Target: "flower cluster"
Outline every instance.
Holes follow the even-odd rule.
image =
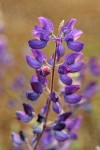
[[[44,17],[38,17],[40,25],[36,25],[32,33],[34,35],[34,39],[33,39],[28,42],[32,52],[32,56],[26,55],[26,59],[29,66],[35,69],[36,74],[31,77],[30,83],[32,90],[28,90],[26,93],[26,96],[29,101],[37,101],[44,92],[48,93],[48,97],[46,102],[41,109],[38,116],[33,108],[30,104],[23,103],[23,111],[17,111],[16,114],[17,119],[23,122],[30,122],[34,118],[36,118],[36,122],[33,125],[33,138],[31,144],[27,142],[28,140],[27,136],[21,130],[18,134],[12,133],[12,142],[18,145],[25,143],[27,144],[29,150],[32,150],[32,147],[34,147],[34,150],[38,150],[42,149],[41,146],[45,148],[42,148],[47,150],[52,149],[63,149],[67,149],[68,141],[77,139],[76,131],[80,126],[80,122],[82,117],[75,117],[72,110],[66,112],[63,107],[63,103],[73,105],[79,103],[82,97],[82,95],[76,92],[80,89],[80,85],[73,84],[72,74],[78,72],[82,69],[84,65],[83,61],[79,61],[83,56],[82,50],[85,45],[81,42],[77,40],[83,32],[80,30],[75,28],[76,19],[73,18],[64,24],[64,20],[60,23],[57,37],[54,34],[54,27],[52,22],[48,19]],[[43,48],[45,48],[51,40],[55,42],[55,50],[48,60],[47,57],[43,51]],[[58,91],[54,91],[54,85],[55,81],[54,77],[55,71],[56,69],[58,73],[58,78],[65,87]],[[52,109],[57,115],[54,121],[47,121],[50,108],[52,104]],[[66,48],[64,46],[64,41],[68,48],[73,51],[65,56],[66,52]],[[51,76],[50,88],[48,83],[49,81],[47,77],[48,75],[52,75]],[[59,63],[61,57],[64,57],[62,63]],[[63,146],[61,142],[65,142]],[[39,145],[40,141],[42,143]],[[50,146],[50,142],[52,143]]]

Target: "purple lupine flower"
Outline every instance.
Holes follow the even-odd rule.
[[[77,52],[79,52],[83,49],[84,45],[82,42],[78,41],[77,40],[83,32],[82,31],[75,28],[73,29],[72,30],[72,31],[65,36],[65,40],[69,49],[73,50]]]
[[[19,75],[21,76],[18,76],[14,82],[13,81],[12,88],[15,90],[19,89],[23,87],[25,82],[25,77],[23,75]]]
[[[92,74],[96,76],[100,76],[100,62],[98,61],[97,61],[96,57],[94,57],[90,59],[89,63],[89,67]]]
[[[33,68],[36,69],[42,68],[41,67],[46,60],[46,56],[45,55],[42,51],[37,49],[37,50],[32,49],[33,57],[31,56],[26,56],[27,63]]]
[[[37,100],[40,96],[42,94],[38,93],[37,93],[33,91],[27,91],[26,94],[27,99],[31,101],[33,101]]]
[[[52,22],[48,19],[44,17],[39,17],[39,21],[41,26],[35,26],[35,28],[32,32],[36,39],[37,37],[37,39],[30,40],[29,42],[29,46],[34,49],[40,49],[44,48],[47,44],[47,43],[50,39],[49,35],[53,32],[54,28]]]
[[[63,89],[62,93],[64,97],[65,101],[71,104],[77,103],[81,100],[82,96],[83,95],[78,94],[74,94],[78,89],[79,91],[80,86],[78,85],[68,85],[70,86],[66,86],[64,90]]]
[[[33,118],[34,117],[36,117],[36,115],[34,111],[34,110],[31,105],[27,104],[24,103],[23,105],[24,111],[17,111],[16,114],[17,119],[21,121],[26,123],[27,122],[31,121]]]
[[[19,134],[13,132],[11,135],[12,141],[14,144],[21,145],[24,143],[25,139],[25,137],[22,131],[20,131]]]
[[[95,94],[98,90],[98,86],[96,81],[92,81],[90,82],[89,82],[87,86],[85,88],[83,92],[83,97],[89,100],[92,96],[93,94],[94,96],[94,92]]]
[[[66,102],[70,104],[74,104],[78,103],[81,99],[82,95],[74,93],[81,87],[78,85],[72,85],[73,81],[73,80],[70,74],[72,74],[81,70],[83,66],[83,62],[79,60],[83,55],[83,54],[79,52],[82,50],[84,46],[82,42],[77,41],[78,37],[82,34],[82,31],[75,28],[74,27],[76,20],[72,18],[73,19],[69,20],[64,26],[64,20],[60,23],[58,32],[58,36],[55,36],[53,32],[54,31],[54,27],[51,21],[48,19],[44,17],[39,17],[39,19],[40,25],[36,25],[33,31],[32,32],[35,38],[31,40],[28,41],[29,45],[32,49],[32,52],[33,56],[27,56],[26,58],[27,62],[31,67],[35,69],[36,76],[33,75],[31,80],[30,82],[32,90],[33,91],[27,91],[26,95],[29,100],[34,101],[38,99],[42,93],[44,93],[48,94],[48,97],[45,104],[43,104],[42,108],[39,115],[36,115],[33,108],[28,104],[23,103],[24,111],[17,112],[17,118],[22,121],[24,122],[28,122],[33,119],[34,115],[38,119],[36,121],[33,125],[33,132],[34,136],[33,139],[33,143],[34,149],[38,149],[39,150],[44,149],[44,147],[47,149],[56,149],[56,150],[61,148],[60,142],[77,139],[77,135],[75,131],[77,126],[79,127],[78,118],[77,120],[69,118],[72,114],[71,109],[69,112],[65,112],[62,105],[62,100],[60,99],[64,98]],[[47,45],[50,40],[53,40],[55,44],[56,45],[55,50],[48,61],[46,55],[40,50],[42,49]],[[66,85],[63,90],[55,91],[54,86],[54,77],[55,69],[57,69],[58,74],[59,72],[59,77],[62,82]],[[63,44],[63,42],[67,43],[68,47],[72,50],[77,51],[67,55],[64,59],[64,60],[60,65],[59,62],[60,58],[64,56],[65,52],[65,48]],[[47,122],[51,103],[52,103],[52,110],[58,114],[57,118],[53,121]],[[50,81],[46,78],[50,73],[51,75],[51,85],[48,82]],[[51,144],[49,140],[53,141],[51,147],[50,144]],[[44,141],[46,136],[47,137],[46,141]],[[38,144],[41,141],[40,147]],[[70,125],[70,129],[68,128],[69,126],[67,125]],[[36,139],[37,137],[37,141],[35,141]],[[56,145],[55,143],[56,140]]]

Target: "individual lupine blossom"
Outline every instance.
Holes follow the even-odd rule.
[[[38,144],[42,139],[48,146],[48,141],[46,141],[45,137],[48,131],[48,133],[50,137],[52,132],[52,136],[51,140],[52,142],[52,137],[56,143],[63,142],[70,140],[72,140],[77,139],[77,135],[74,131],[74,124],[77,122],[70,116],[74,115],[71,111],[67,112],[63,110],[62,104],[63,98],[66,104],[70,104],[74,104],[73,105],[81,101],[82,95],[78,94],[74,93],[76,92],[80,89],[80,85],[73,85],[73,80],[70,75],[80,71],[84,65],[82,61],[79,60],[83,57],[83,55],[82,50],[84,45],[82,42],[78,41],[78,39],[83,32],[81,30],[74,28],[75,22],[76,24],[76,19],[73,18],[70,20],[64,25],[64,21],[61,22],[59,26],[58,34],[57,38],[53,33],[54,29],[53,23],[48,19],[44,17],[39,17],[38,20],[39,18],[40,25],[36,25],[32,33],[34,35],[34,39],[30,40],[28,42],[32,52],[32,56],[27,55],[26,58],[28,65],[34,69],[35,69],[36,73],[32,77],[30,81],[30,83],[32,90],[28,90],[26,93],[27,100],[31,101],[35,101],[40,98],[42,93],[46,92],[48,95],[47,101],[46,102],[41,109],[39,114],[37,116],[31,105],[24,103],[23,105],[24,111],[17,111],[16,114],[18,120],[20,120],[25,123],[31,121],[35,116],[36,120],[36,121],[33,125],[33,134],[34,136],[32,140],[31,145],[35,150],[37,149],[41,149]],[[52,39],[53,40],[56,46],[56,47],[53,54],[51,55],[49,59],[47,59],[47,57],[43,51],[43,47],[44,49]],[[55,91],[53,87],[54,81],[54,73],[56,69],[58,72],[58,80],[59,78],[64,85],[65,85],[63,89],[59,91]],[[52,110],[58,115],[56,119],[52,122],[47,122],[48,113],[49,113],[50,104],[52,104]],[[64,56],[65,54],[66,49],[63,44],[63,42],[65,42],[68,48],[74,51],[65,56],[62,63],[59,63],[60,58]],[[51,75],[52,79],[51,80],[51,88],[49,88],[49,84],[48,83],[49,81],[47,77],[49,75]],[[13,136],[12,138],[13,142],[17,144],[16,141]],[[38,140],[39,135],[40,136],[39,142]],[[71,120],[68,120],[69,116]],[[45,144],[43,146],[45,149]],[[70,130],[69,127],[69,123],[70,125]],[[23,141],[22,145],[25,142]],[[19,136],[20,138],[20,134],[18,134]],[[54,149],[58,149],[58,145],[57,148]]]
[[[13,59],[12,55],[8,52],[8,46],[7,48],[8,42],[8,41],[5,35],[4,36],[5,26],[3,19],[2,11],[0,7],[0,65],[5,65],[9,66],[10,65],[11,66],[12,65],[14,60]]]
[[[91,73],[95,76],[100,76],[100,63],[97,59],[96,57],[92,57],[89,62],[89,66]]]

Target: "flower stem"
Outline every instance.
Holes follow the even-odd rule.
[[[44,123],[44,125],[42,133],[38,136],[36,146],[35,144],[34,150],[36,150],[42,136],[45,130],[48,117],[50,107],[51,101],[49,98],[48,101],[47,108],[45,120]],[[50,93],[54,92],[53,91],[54,83],[54,75],[55,71],[56,57],[56,52],[55,50],[54,56],[54,60],[52,70],[51,83]]]

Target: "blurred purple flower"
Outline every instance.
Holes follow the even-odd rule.
[[[100,63],[97,59],[96,57],[92,57],[89,62],[89,67],[92,74],[96,76],[100,76]]]

